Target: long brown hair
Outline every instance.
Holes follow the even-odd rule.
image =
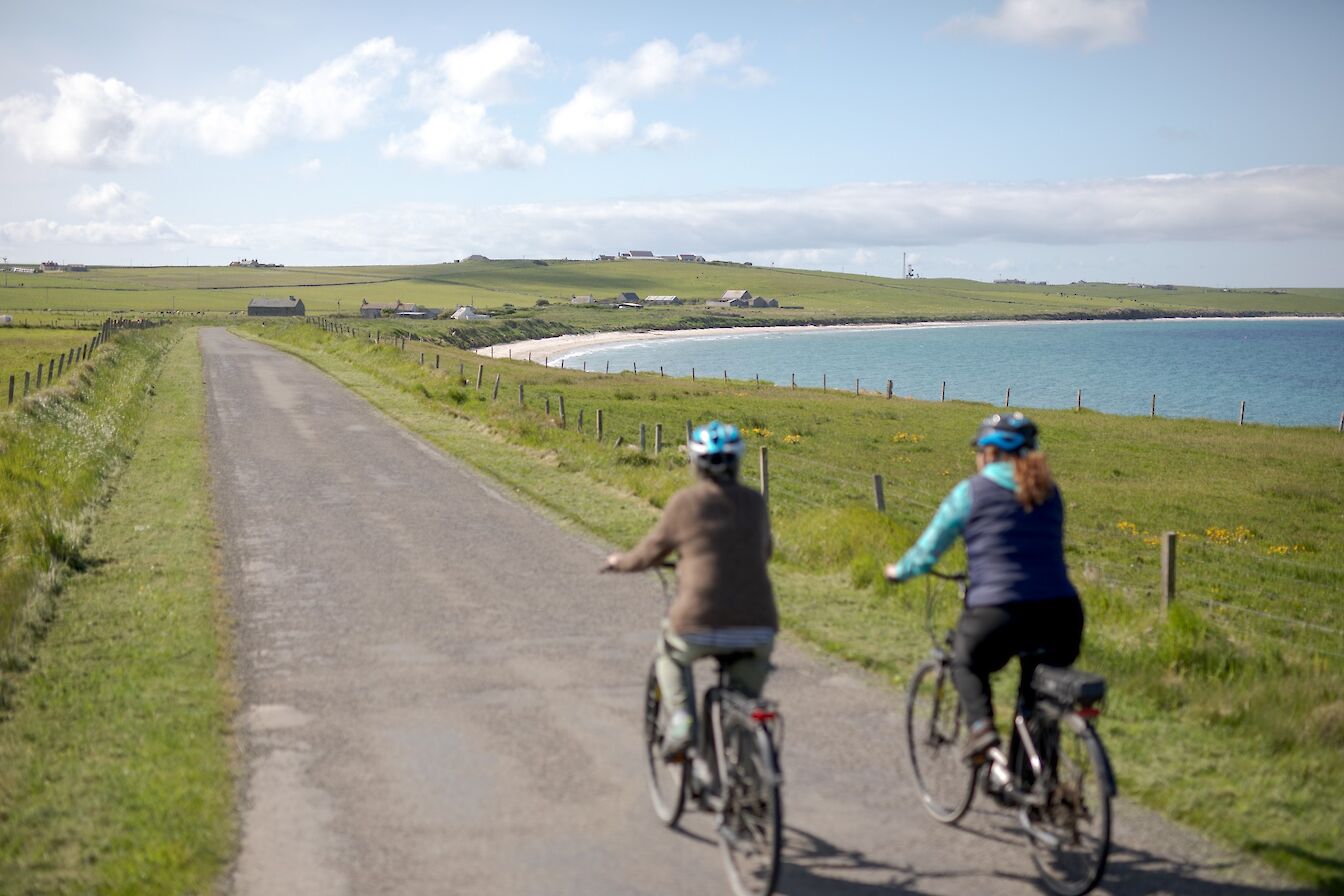
[[[1054,494],[1056,486],[1044,454],[1039,451],[1006,455],[993,446],[987,446],[984,450],[990,461],[1010,458],[1014,466],[1015,496],[1024,509],[1029,511],[1042,504]]]

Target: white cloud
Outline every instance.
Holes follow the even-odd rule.
[[[385,158],[408,158],[425,165],[439,165],[463,172],[491,168],[513,168],[542,165],[546,150],[515,137],[511,127],[494,122],[489,115],[489,105],[509,101],[513,95],[513,81],[517,75],[536,75],[542,66],[541,51],[531,39],[510,30],[488,34],[475,43],[444,53],[432,68],[411,74],[411,102],[429,109],[427,119],[413,131],[390,135],[381,147]]]
[[[664,122],[655,122],[644,129],[640,142],[641,146],[652,148],[661,148],[689,141],[693,136],[691,132]]]
[[[352,262],[440,260],[478,252],[494,257],[582,257],[631,245],[774,263],[876,271],[874,250],[959,246],[963,257],[983,257],[976,267],[986,273],[995,258],[1026,259],[1029,247],[1067,246],[1071,255],[1113,245],[1317,244],[1344,241],[1344,167],[1288,167],[1198,175],[1171,175],[1057,183],[965,184],[917,183],[864,183],[793,192],[639,200],[513,204],[476,209],[446,204],[402,204],[367,212],[277,221],[244,228],[172,226],[158,218],[143,224],[115,221],[73,226],[44,221],[0,225],[5,240],[26,245],[191,241],[191,245],[238,246],[235,230],[247,230],[249,244],[269,246],[294,258]]]
[[[549,116],[546,138],[551,144],[575,151],[597,152],[632,140],[636,130],[636,118],[632,106],[634,100],[650,97],[675,87],[692,87],[703,82],[713,75],[737,66],[739,82],[754,86],[763,83],[766,76],[760,69],[739,65],[745,50],[738,39],[717,43],[704,35],[696,35],[689,43],[684,53],[668,40],[651,41],[638,48],[627,60],[606,62],[597,67],[591,79],[579,88],[568,102],[552,110]],[[688,133],[662,122],[655,125],[664,136]],[[666,145],[649,141],[647,131],[644,145]]]
[[[117,183],[107,182],[95,188],[85,183],[69,200],[70,207],[85,216],[95,218],[121,218],[142,208],[147,198],[143,194],[130,192]]]
[[[954,34],[967,34],[1009,43],[1054,46],[1067,45],[1092,50],[1135,42],[1142,39],[1148,0],[1002,0],[999,10],[990,15],[973,14],[956,17],[943,24],[940,30]]]
[[[189,142],[212,154],[236,155],[254,151],[282,135],[315,140],[334,140],[363,124],[411,54],[389,37],[365,41],[349,53],[325,63],[296,82],[269,82],[247,101],[197,100],[188,103],[147,97],[124,82],[87,73],[54,73],[55,98],[16,95],[0,101],[0,133],[31,163],[91,167],[153,163],[175,144]]]
[[[80,224],[64,224],[46,219],[0,224],[0,235],[8,242],[19,245],[41,245],[58,244],[87,246],[110,245],[146,245],[187,242],[189,237],[164,219],[157,216],[143,222],[97,221]]]

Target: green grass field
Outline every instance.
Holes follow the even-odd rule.
[[[1166,290],[1110,285],[1066,285],[1034,286],[942,279],[897,280],[853,274],[731,265],[664,262],[527,261],[515,260],[406,266],[259,269],[241,268],[94,268],[87,272],[9,276],[9,287],[0,291],[0,313],[39,314],[52,311],[242,313],[251,297],[301,297],[310,313],[356,315],[362,298],[374,303],[406,301],[449,310],[462,303],[496,311],[508,304],[569,325],[611,328],[610,313],[568,306],[570,295],[612,296],[627,289],[640,295],[673,294],[692,300],[719,298],[728,289],[745,289],[801,308],[743,312],[751,320],[1010,318],[1026,316],[1122,314],[1140,316],[1190,312],[1344,314],[1344,289],[1225,290],[1191,287]],[[552,304],[537,310],[539,299]]]
[[[0,408],[9,408],[8,393],[10,376],[15,376],[15,401],[22,397],[25,372],[29,373],[32,389],[36,389],[37,366],[43,366],[43,386],[48,385],[47,364],[58,360],[60,356],[89,343],[95,335],[94,331],[69,329],[3,328],[0,332]]]
[[[75,444],[59,453],[63,462],[96,466],[103,475],[81,480],[84,490],[64,495],[43,510],[31,499],[18,506],[13,489],[3,484],[6,532],[19,521],[8,512],[23,506],[52,521],[64,540],[63,555],[50,558],[65,574],[50,574],[39,617],[48,637],[22,651],[26,674],[17,680],[13,653],[3,674],[19,685],[0,725],[0,889],[7,893],[205,893],[213,890],[234,849],[234,824],[230,726],[233,709],[225,615],[215,577],[203,427],[204,393],[195,335],[178,330],[118,336],[84,397],[108,432],[123,431],[113,446],[118,459],[135,440],[136,456],[116,479],[116,490],[82,538],[87,502],[104,494],[107,470],[90,432],[66,431]],[[102,390],[103,382],[135,400],[117,409]],[[6,601],[14,595],[15,579],[0,579]],[[14,543],[6,541],[6,566],[13,564]],[[15,432],[3,433],[12,446]]]
[[[1040,410],[1045,442],[1068,502],[1069,558],[1091,619],[1083,663],[1109,676],[1114,690],[1102,728],[1116,760],[1123,792],[1238,845],[1330,892],[1344,892],[1338,808],[1344,801],[1344,612],[1337,596],[1344,585],[1344,438],[1327,431]],[[315,362],[409,426],[553,510],[618,544],[631,544],[686,475],[684,458],[672,449],[657,457],[637,450],[641,422],[650,443],[657,423],[669,445],[683,439],[685,421],[724,417],[744,425],[753,450],[743,476],[757,477],[756,448],[769,448],[771,510],[779,545],[775,572],[788,629],[815,644],[902,681],[928,646],[921,628],[924,587],[887,587],[879,571],[914,539],[948,488],[972,469],[964,440],[988,407],[958,402],[919,402],[729,382],[662,379],[655,374],[587,375],[487,359],[483,390],[474,388],[478,356],[433,347],[422,369],[417,344],[405,352],[299,325],[246,328]],[[1159,532],[1180,531],[1178,596],[1166,617],[1158,611]],[[888,511],[878,514],[871,499],[874,473],[885,478]],[[605,440],[596,442],[593,421],[604,410]],[[490,399],[495,374],[502,376],[499,401]],[[560,395],[566,398],[566,426],[558,420]]]

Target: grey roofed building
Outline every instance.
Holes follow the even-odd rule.
[[[617,301],[625,303],[638,303],[640,300],[637,294],[633,292],[621,292],[617,297]]]
[[[655,259],[653,252],[649,250],[628,250],[620,253],[621,258],[628,259],[651,260]]]
[[[659,296],[647,296],[644,300],[644,304],[663,305],[673,305],[680,304],[681,300],[676,295],[661,295]]]
[[[594,301],[593,295],[571,295],[571,304],[592,304]]]
[[[748,290],[728,290],[723,293],[722,301],[729,301],[744,300],[749,303],[753,297]]]
[[[266,298],[261,297],[252,299],[248,305],[247,312],[248,316],[305,316],[305,309],[302,300],[290,296],[284,299]]]
[[[676,256],[677,260],[684,262],[692,262],[703,263],[705,260],[703,256],[686,253],[681,253]]]

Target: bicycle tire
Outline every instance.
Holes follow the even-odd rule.
[[[644,726],[646,760],[649,777],[649,791],[655,814],[668,827],[675,827],[683,811],[686,797],[686,781],[687,765],[682,762],[667,762],[663,757],[663,735],[669,716],[655,673],[655,668],[651,664],[646,682]]]
[[[1110,846],[1112,787],[1107,756],[1097,732],[1076,713],[1066,713],[1059,721],[1055,742],[1049,746],[1046,758],[1054,770],[1054,786],[1047,805],[1037,812],[1032,824],[1059,841],[1059,846],[1052,846],[1036,838],[1032,838],[1032,859],[1047,888],[1060,896],[1081,896],[1094,888],[1104,874]]]
[[[945,824],[955,824],[967,813],[974,797],[976,772],[963,762],[960,751],[963,724],[961,703],[952,684],[948,665],[931,658],[919,666],[911,682],[907,699],[906,730],[908,753],[914,781],[924,807],[934,819]]]
[[[781,861],[782,837],[782,811],[778,757],[769,731],[763,726],[736,719],[724,719],[724,752],[726,769],[724,809],[719,824],[719,842],[731,888],[735,896],[770,896],[777,884]]]

